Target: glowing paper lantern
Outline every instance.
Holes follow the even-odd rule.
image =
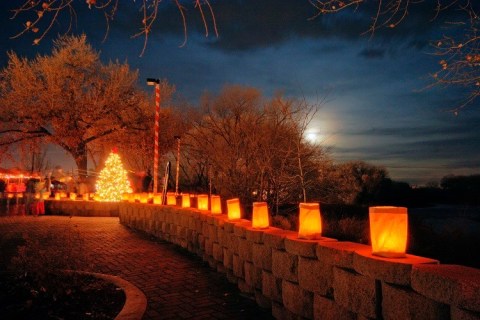
[[[130,195],[129,193],[124,193],[122,196],[122,200],[125,201],[129,201]]]
[[[42,199],[46,200],[49,199],[50,195],[50,193],[48,192],[44,192],[42,195]]]
[[[211,212],[213,215],[217,215],[222,214],[221,197],[217,195],[212,195],[210,200],[211,204]]]
[[[148,198],[148,193],[141,193],[140,196],[140,203],[148,203],[149,197]]]
[[[60,200],[61,198],[61,194],[59,193],[55,193],[55,200]]]
[[[160,194],[154,194],[153,197],[153,203],[159,205],[163,204],[162,203],[162,195]]]
[[[167,205],[176,205],[176,194],[174,193],[167,193]]]
[[[322,228],[320,210],[318,203],[300,203],[299,207],[300,211],[299,218],[299,229],[298,238],[312,240],[321,238]]]
[[[237,198],[233,198],[235,199],[231,199],[227,200],[228,218],[230,220],[236,220],[241,218],[240,203],[239,199]]]
[[[77,196],[76,193],[70,193],[69,197],[71,201],[72,200],[76,200]]]
[[[407,208],[403,207],[381,206],[377,207],[370,207],[369,212],[370,228],[372,247],[372,254],[391,258],[406,257],[406,252],[408,221]]]
[[[208,196],[209,195],[203,194],[199,195],[198,194],[197,201],[197,208],[200,210],[208,210],[209,199]]]
[[[257,229],[261,229],[268,228],[269,226],[269,218],[268,207],[266,202],[253,202],[252,224],[252,227]]]
[[[85,201],[89,201],[89,197],[88,193],[86,193],[82,195],[82,199]]]
[[[185,208],[189,208],[190,206],[190,195],[188,194],[182,194],[182,207]]]

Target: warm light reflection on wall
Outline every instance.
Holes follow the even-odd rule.
[[[174,193],[167,193],[167,205],[176,205],[176,194]]]
[[[298,237],[302,239],[307,239],[312,240],[321,238],[322,228],[320,210],[318,203],[300,203],[299,207],[300,211],[299,216],[299,230]]]
[[[237,198],[233,198],[235,199],[231,199],[227,200],[228,218],[230,220],[236,220],[241,218],[240,203],[239,199]]]
[[[210,200],[211,204],[211,212],[213,215],[217,215],[222,214],[222,212],[221,197],[218,195],[212,195]]]
[[[185,208],[189,208],[190,206],[190,195],[188,194],[182,194],[182,207]]]
[[[266,202],[253,202],[252,224],[252,227],[257,229],[261,229],[268,228],[269,226],[269,218],[268,207]]]
[[[208,210],[208,208],[209,200],[208,195],[204,194],[199,194],[197,198],[197,208],[200,210]]]
[[[383,206],[369,207],[370,229],[372,248],[372,254],[391,258],[406,257],[406,252],[408,225],[408,221],[407,208],[403,207]]]

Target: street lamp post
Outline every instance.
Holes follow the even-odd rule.
[[[155,85],[155,121],[154,130],[155,134],[154,143],[154,154],[153,177],[153,193],[158,193],[158,171],[159,149],[159,120],[160,114],[159,116],[160,110],[160,80],[152,78],[147,78],[147,85]]]
[[[174,136],[174,138],[177,142],[177,155],[176,172],[176,186],[175,193],[178,194],[178,189],[179,173],[180,155],[180,136]]]

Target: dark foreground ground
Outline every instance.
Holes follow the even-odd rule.
[[[0,270],[4,269],[10,258],[16,254],[16,246],[22,243],[22,238],[37,239],[58,239],[58,241],[49,241],[45,245],[46,250],[61,250],[72,255],[81,254],[88,254],[88,263],[84,266],[84,270],[120,276],[140,288],[147,295],[148,304],[144,319],[271,319],[270,311],[259,308],[255,302],[240,294],[236,286],[228,283],[224,276],[211,269],[199,258],[169,243],[154,240],[142,234],[137,233],[121,225],[118,218],[101,218],[46,216],[35,217],[31,216],[8,216],[2,215],[0,221]]]

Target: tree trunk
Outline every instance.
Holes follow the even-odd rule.
[[[78,174],[80,178],[84,178],[88,175],[87,174],[88,157],[86,144],[82,143],[77,146],[77,147],[74,151],[73,155],[77,166]]]

